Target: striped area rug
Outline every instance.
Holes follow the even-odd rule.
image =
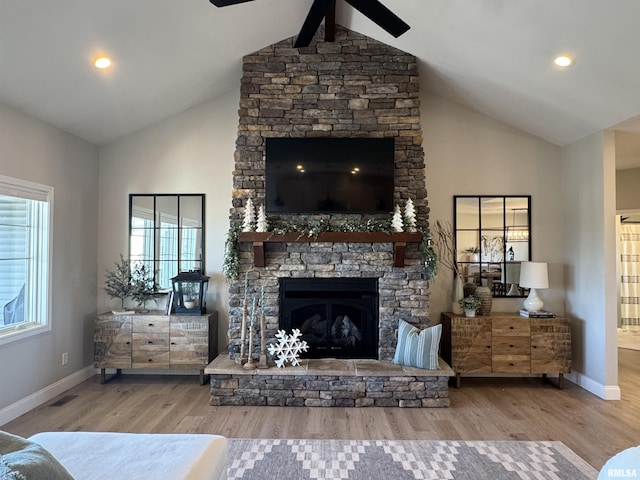
[[[228,480],[276,480],[331,479],[370,480],[435,479],[471,480],[484,479],[500,480],[515,479],[547,479],[560,480],[597,479],[598,472],[561,442],[507,441],[443,441],[343,440],[234,439],[229,439]]]

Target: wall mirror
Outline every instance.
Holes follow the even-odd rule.
[[[531,260],[531,196],[454,196],[454,228],[456,258],[465,282],[485,285],[491,288],[494,297],[525,297],[529,292],[519,287],[520,262]]]
[[[181,272],[196,271],[204,273],[204,240],[205,231],[204,220],[204,194],[129,194],[129,257],[131,264],[144,263],[150,270],[155,272],[155,278],[161,290],[170,290],[172,286],[171,278]]]

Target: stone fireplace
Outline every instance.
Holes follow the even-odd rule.
[[[287,39],[244,57],[230,220],[233,227],[241,225],[247,200],[251,199],[254,205],[264,204],[265,195],[265,137],[394,137],[395,175],[394,202],[403,207],[409,198],[415,203],[418,224],[427,225],[428,211],[420,115],[418,71],[415,57],[372,39],[338,27],[335,42],[324,42],[322,28],[308,48],[292,48],[293,39]],[[257,266],[252,242],[239,242],[239,277],[229,285],[229,354],[232,359],[239,354],[241,321],[246,279],[250,296],[258,296],[264,290],[267,338],[273,338],[288,313],[283,311],[283,298],[292,300],[299,314],[289,326],[307,323],[310,331],[330,333],[332,329],[345,337],[345,342],[357,343],[368,352],[352,354],[380,360],[391,360],[395,350],[395,333],[399,317],[413,324],[429,324],[429,298],[427,282],[418,243],[407,243],[402,267],[394,265],[394,246],[391,241],[351,242],[347,241],[321,242],[309,237],[309,241],[271,243],[264,245],[264,266]],[[362,295],[371,306],[351,306],[352,297],[341,306],[323,304],[309,307],[313,292],[306,291],[304,301],[294,293],[282,293],[282,287],[296,285],[296,280],[362,280],[375,284],[375,290]],[[362,221],[382,218],[357,214],[321,215],[282,215],[269,215],[269,222],[306,223],[321,221],[336,225],[355,220]],[[316,348],[315,355],[320,356],[323,347],[327,357],[336,356],[335,342]],[[369,345],[355,337],[366,332],[375,344]],[[350,356],[341,346],[339,356]],[[376,318],[368,322],[372,312]]]

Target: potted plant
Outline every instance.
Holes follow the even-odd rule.
[[[183,282],[182,287],[183,299],[185,308],[191,309],[196,307],[199,302],[200,287],[199,283],[191,282]]]
[[[106,280],[104,289],[108,296],[120,299],[121,303],[121,310],[112,312],[115,314],[120,314],[133,313],[130,311],[125,309],[124,304],[125,299],[132,297],[133,291],[132,276],[130,266],[130,262],[124,258],[121,253],[119,262],[114,262],[116,266],[115,270],[111,271],[107,270],[105,273]]]
[[[153,272],[143,263],[137,263],[131,272],[131,283],[132,287],[131,292],[131,297],[135,300],[138,305],[142,307],[142,312],[147,312],[146,302],[154,298],[158,291],[158,285],[155,281]]]
[[[473,295],[470,295],[459,300],[458,302],[460,306],[464,311],[466,317],[474,317],[480,306],[482,301]]]

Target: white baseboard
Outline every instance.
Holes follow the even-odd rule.
[[[12,404],[0,410],[0,426],[1,426],[28,412],[75,386],[90,378],[96,374],[96,369],[92,366],[88,366],[71,374],[52,384]]]
[[[605,400],[621,400],[621,393],[619,385],[604,385],[595,381],[589,377],[580,374],[576,372],[573,372],[565,375],[568,380],[572,382],[599,397]]]

